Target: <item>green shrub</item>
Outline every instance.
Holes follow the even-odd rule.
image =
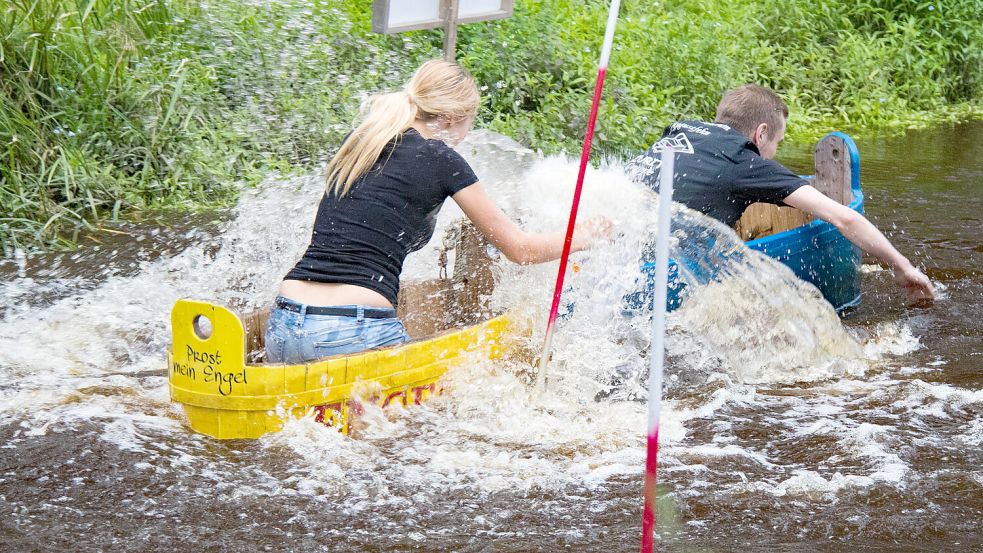
[[[978,102],[983,92],[980,78],[983,60],[983,33],[977,0],[910,1],[776,0],[769,1],[669,0],[662,2],[635,2],[623,4],[595,144],[599,155],[622,157],[647,147],[668,123],[680,118],[712,118],[721,92],[749,81],[777,89],[791,106],[790,136],[810,139],[834,127],[856,131],[923,125],[936,120],[979,115]],[[576,151],[580,147],[606,15],[607,2],[520,2],[512,21],[463,28],[464,60],[479,75],[507,85],[492,93],[490,126],[545,151]],[[520,45],[520,52],[501,48],[502,37]]]
[[[398,87],[423,60],[440,56],[442,31],[421,31],[389,37],[369,32],[370,3],[335,0],[75,0],[8,0],[0,12],[0,245],[6,256],[16,248],[61,244],[77,230],[145,210],[208,208],[229,205],[242,185],[250,185],[271,174],[309,169],[326,158],[349,127],[366,93]],[[978,116],[983,50],[977,0],[860,0],[771,0],[665,0],[623,4],[595,139],[595,155],[622,158],[645,148],[675,118],[711,118],[721,92],[744,82],[759,82],[777,89],[791,105],[790,135],[809,138],[834,126],[853,130],[911,126],[954,117]],[[544,152],[579,152],[590,104],[608,3],[597,0],[518,0],[513,18],[460,27],[458,56],[482,84],[485,100],[477,124],[502,132]]]

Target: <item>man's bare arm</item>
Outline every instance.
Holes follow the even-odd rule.
[[[912,299],[935,299],[934,289],[929,279],[920,271],[912,265],[868,219],[861,214],[829,198],[813,187],[807,185],[798,189],[784,199],[784,203],[808,213],[832,224],[848,239],[863,250],[891,268],[894,273],[895,281],[907,291]]]

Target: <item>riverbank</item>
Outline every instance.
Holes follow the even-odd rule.
[[[421,61],[439,56],[442,36],[438,30],[383,37],[369,32],[370,5],[327,0],[230,1],[140,0],[79,4],[62,0],[25,0],[13,3],[0,14],[0,98],[0,250],[5,257],[17,250],[72,244],[79,230],[157,210],[198,210],[231,205],[242,186],[252,186],[271,175],[305,171],[323,161],[346,132],[367,92],[398,87]],[[911,2],[827,2],[813,7],[789,0],[768,2],[706,0],[624,6],[594,146],[598,156],[623,157],[645,148],[674,118],[710,118],[721,90],[750,81],[769,85],[782,93],[791,106],[790,132],[793,137],[812,137],[832,127],[869,132],[980,117],[982,36],[973,0],[954,0],[943,7]],[[607,4],[603,2],[519,0],[511,19],[461,27],[457,55],[483,85],[484,104],[478,123],[546,153],[579,151]]]

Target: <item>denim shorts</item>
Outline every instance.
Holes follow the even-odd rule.
[[[393,317],[381,318],[366,318],[363,311],[367,309],[378,312],[379,308],[350,305],[337,307],[353,309],[358,313],[354,316],[316,315],[305,313],[309,306],[281,297],[277,297],[277,304],[270,314],[266,336],[266,361],[270,363],[298,364],[330,356],[353,353],[374,348],[396,345],[408,341],[409,337],[402,323],[395,315],[395,310],[389,309]],[[285,304],[297,311],[279,306]]]

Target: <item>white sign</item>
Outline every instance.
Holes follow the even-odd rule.
[[[372,30],[379,33],[390,34],[414,30],[445,27],[444,15],[451,0],[374,0],[372,23]],[[455,23],[464,24],[510,17],[513,11],[514,0],[456,0],[458,4]]]
[[[397,0],[386,2],[386,19],[383,23],[385,30],[376,32],[397,32],[401,29],[418,28],[425,28],[434,21],[438,27],[441,20],[440,5],[440,0]],[[373,16],[373,30],[378,24]],[[375,11],[374,16],[379,12]]]

